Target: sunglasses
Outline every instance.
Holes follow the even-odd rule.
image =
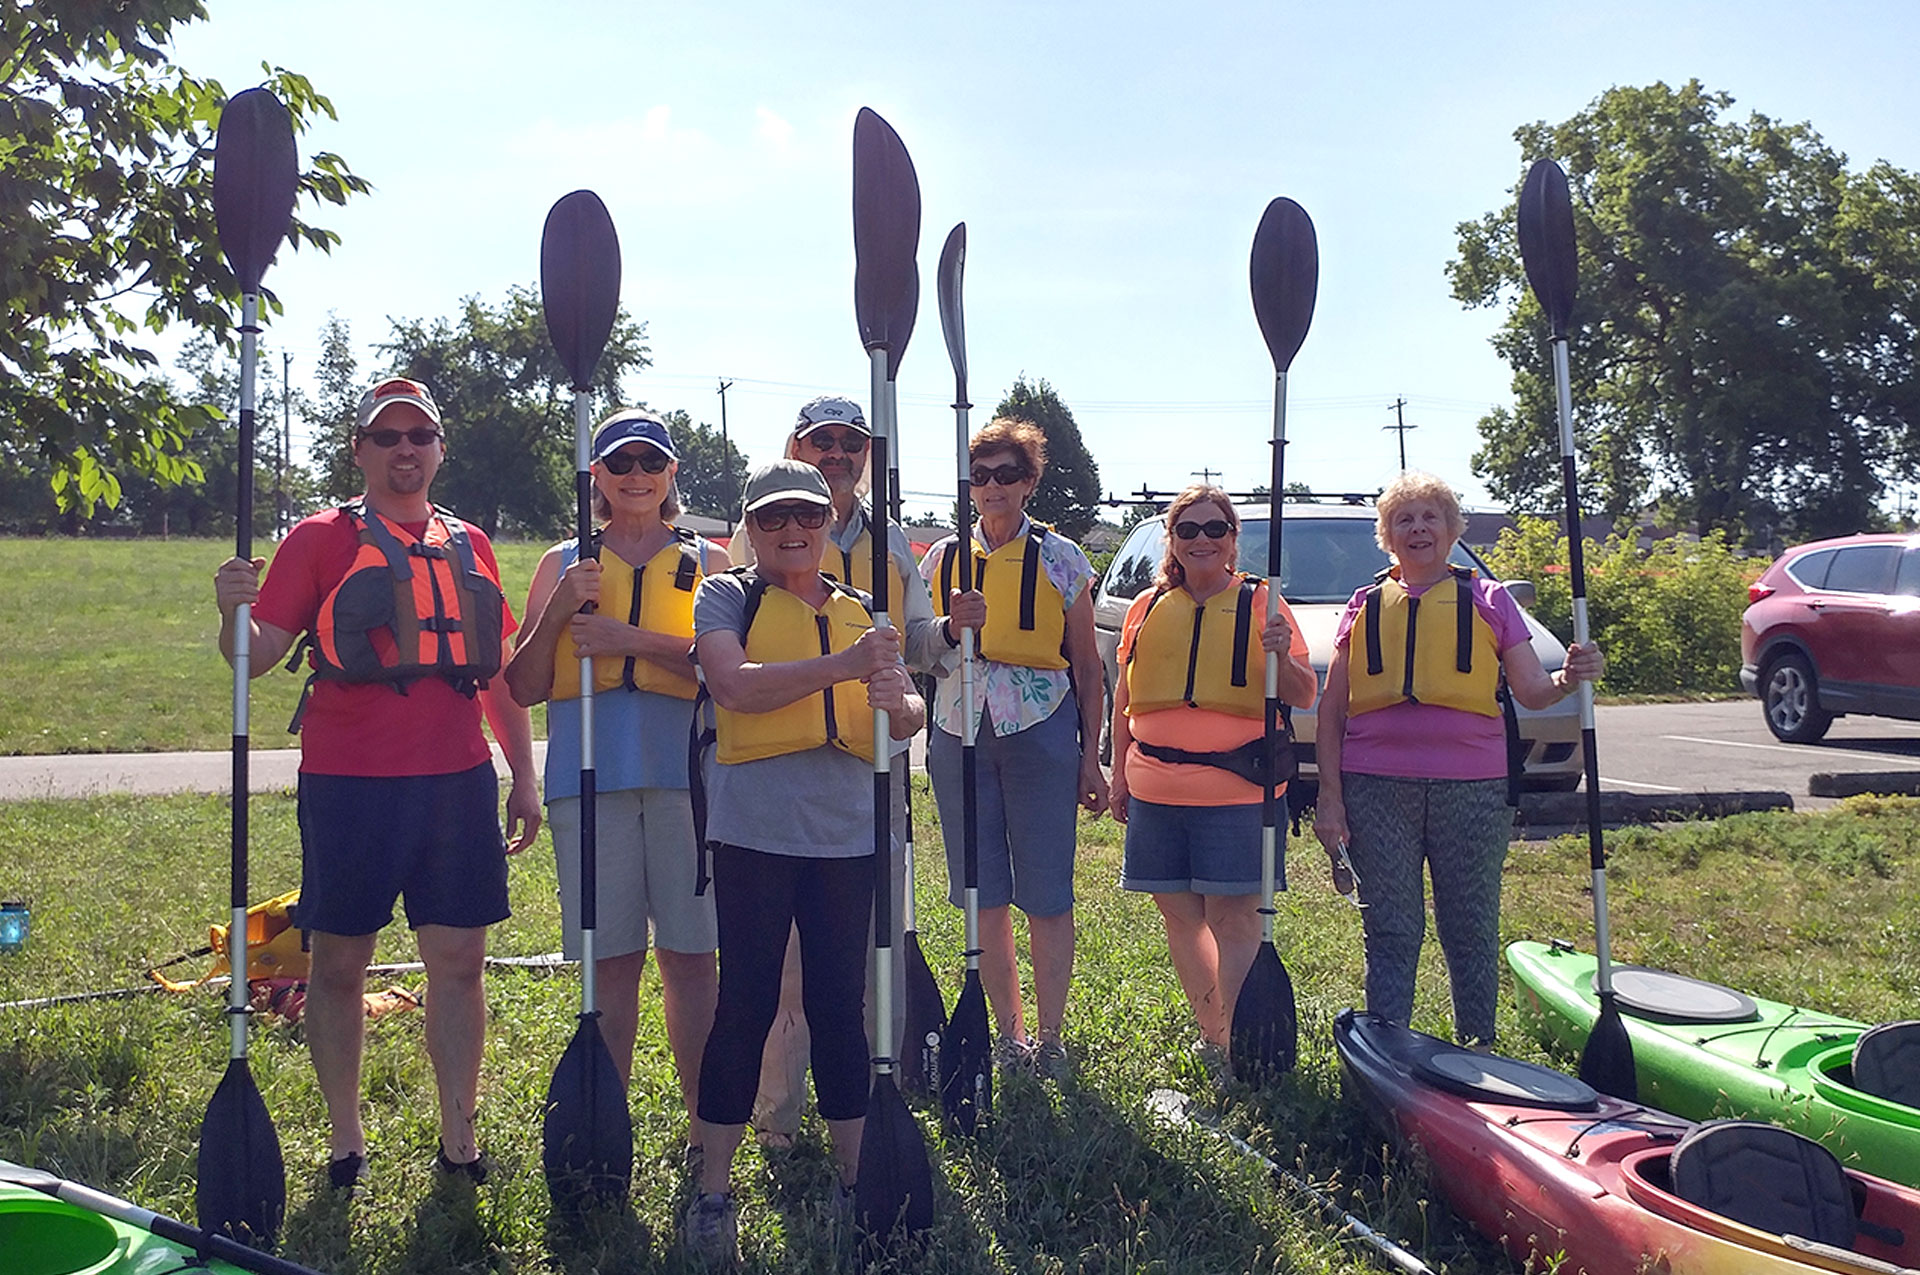
[[[643,451],[637,452],[621,449],[602,457],[600,463],[613,475],[627,475],[637,465],[647,474],[658,474],[664,471],[671,462],[670,458],[656,448],[648,447]]]
[[[1175,535],[1183,541],[1191,541],[1203,533],[1209,540],[1220,540],[1237,530],[1227,521],[1216,519],[1202,523],[1191,521],[1184,521],[1176,525],[1173,530]]]
[[[404,431],[393,429],[380,429],[364,431],[358,436],[359,440],[370,441],[376,446],[384,449],[396,447],[403,437],[415,447],[423,448],[443,439],[441,431],[425,427],[416,427]]]
[[[807,503],[778,505],[754,510],[751,515],[757,527],[764,532],[776,532],[785,528],[790,519],[806,530],[818,529],[824,526],[827,518],[828,506]]]
[[[994,483],[1004,486],[1011,486],[1025,481],[1030,477],[1030,473],[1024,466],[1017,464],[1002,464],[990,469],[983,467],[973,467],[970,472],[970,482],[976,486],[983,486]]]
[[[807,437],[812,447],[821,454],[830,453],[837,447],[841,452],[852,455],[861,453],[869,446],[870,436],[854,431],[840,433],[823,429],[812,432]]]

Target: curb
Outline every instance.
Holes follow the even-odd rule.
[[[1695,819],[1715,819],[1738,813],[1794,809],[1793,797],[1785,791],[1755,790],[1681,793],[1652,795],[1601,792],[1600,809],[1603,826],[1615,826]],[[1587,820],[1587,795],[1583,793],[1523,793],[1519,810],[1519,823],[1525,828],[1584,826]],[[1920,782],[1920,773],[1914,773],[1915,782]],[[1814,795],[1827,795],[1814,788]]]
[[[1840,798],[1866,794],[1920,796],[1920,770],[1872,772],[1817,772],[1809,776],[1809,793],[1814,796]]]

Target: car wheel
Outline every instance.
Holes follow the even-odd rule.
[[[1816,676],[1809,661],[1799,653],[1787,653],[1770,662],[1761,680],[1760,693],[1767,725],[1776,738],[1790,743],[1812,743],[1825,736],[1834,717],[1819,707]]]
[[[1568,793],[1579,789],[1583,776],[1582,771],[1571,773],[1555,773],[1535,776],[1529,775],[1525,777],[1523,785],[1527,791]]]

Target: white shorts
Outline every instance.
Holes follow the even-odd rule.
[[[646,950],[651,922],[654,945],[669,951],[699,954],[717,950],[717,928],[712,895],[696,896],[697,858],[689,791],[683,788],[648,788],[602,792],[597,795],[596,849],[597,903],[595,953],[597,960]],[[579,848],[581,800],[573,796],[548,803],[548,818],[555,850],[563,924],[563,950],[570,960],[580,956],[580,905]]]

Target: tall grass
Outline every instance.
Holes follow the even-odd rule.
[[[1391,1151],[1341,1095],[1329,1024],[1338,1010],[1361,999],[1357,916],[1326,887],[1323,855],[1296,841],[1279,919],[1280,948],[1299,992],[1303,1047],[1298,1071],[1264,1092],[1214,1095],[1186,1052],[1194,1035],[1149,901],[1117,891],[1118,830],[1106,819],[1085,821],[1077,882],[1081,941],[1066,1035],[1076,1074],[1061,1086],[1018,1075],[1000,1084],[994,1124],[975,1141],[944,1138],[933,1113],[921,1113],[935,1163],[940,1220],[925,1252],[900,1268],[936,1272],[1363,1271],[1373,1268],[1249,1163],[1198,1131],[1161,1130],[1144,1113],[1149,1090],[1170,1084],[1219,1103],[1224,1121],[1342,1198],[1347,1207],[1457,1275],[1513,1268],[1437,1203],[1416,1161]],[[480,1130],[503,1173],[478,1193],[434,1180],[434,1097],[416,1013],[381,1020],[371,1028],[365,1081],[374,1173],[366,1195],[343,1202],[324,1186],[324,1119],[298,1028],[261,1031],[253,1061],[291,1166],[287,1255],[333,1272],[624,1272],[688,1270],[675,1233],[691,1187],[678,1163],[682,1126],[656,991],[648,980],[633,1095],[638,1157],[631,1210],[577,1231],[552,1222],[540,1173],[539,1129],[545,1084],[573,1027],[578,985],[573,975],[489,974],[490,1023]],[[1867,1019],[1912,1016],[1920,1002],[1920,962],[1907,939],[1920,921],[1920,802],[1859,799],[1828,815],[1766,815],[1612,838],[1616,953]],[[196,1128],[225,1053],[218,998],[199,993],[0,1014],[0,1157],[32,1162],[178,1214],[191,1215]],[[227,814],[222,800],[179,796],[0,805],[0,895],[31,897],[36,931],[27,951],[0,960],[0,1000],[137,983],[147,963],[201,942],[223,901]],[[825,1208],[830,1178],[823,1131],[810,1115],[797,1150],[780,1156],[748,1144],[736,1169],[748,1271],[840,1270],[845,1251]],[[1506,937],[1590,937],[1583,844],[1516,844],[1507,865]],[[514,917],[493,935],[496,954],[542,953],[559,945],[551,850],[543,839],[512,866]],[[922,823],[921,937],[949,998],[961,963],[960,914],[943,904],[938,832]],[[298,857],[291,799],[256,798],[254,878],[260,896],[295,884]],[[1415,1025],[1446,1033],[1446,980],[1431,943],[1423,966]],[[1503,1004],[1502,1048],[1541,1059]],[[397,928],[382,940],[381,958],[406,959],[412,944]]]

